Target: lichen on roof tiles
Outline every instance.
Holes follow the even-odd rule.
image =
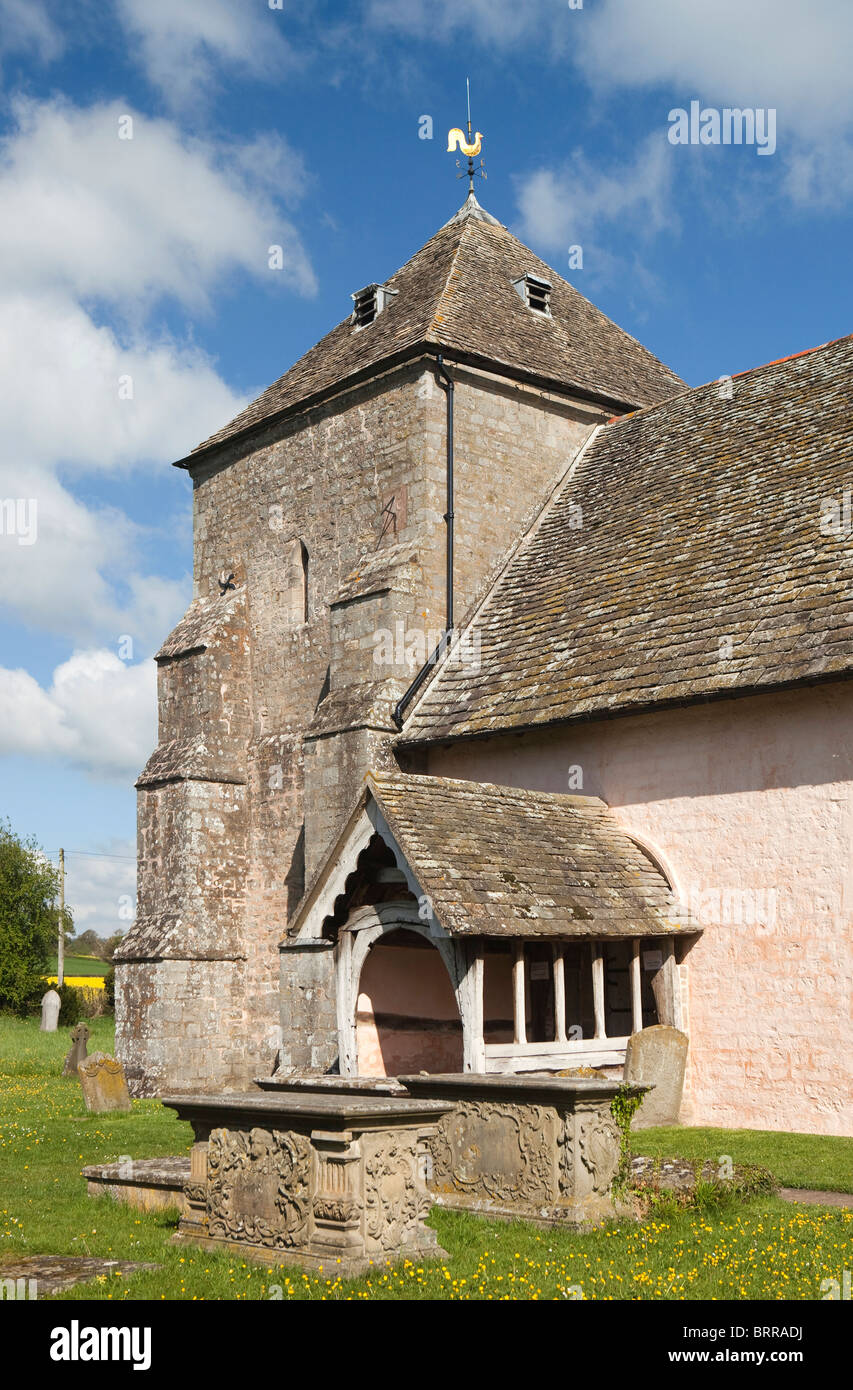
[[[590,395],[626,405],[640,405],[669,397],[684,383],[639,342],[617,326],[495,219],[486,220],[470,211],[446,224],[399,270],[384,283],[397,293],[371,324],[357,329],[348,316],[234,419],[197,447],[196,453],[230,441],[275,416],[374,368],[419,348],[471,356]],[[552,281],[551,317],[535,314],[522,303],[511,282],[530,270]]]
[[[849,674],[853,667],[853,546],[845,528],[821,523],[825,501],[834,499],[840,513],[853,471],[853,336],[737,377],[730,396],[716,381],[604,427],[494,586],[475,619],[470,640],[479,641],[480,663],[477,673],[457,662],[440,666],[403,729],[404,743],[476,735],[743,691]]]
[[[372,773],[367,785],[441,925],[453,935],[581,937],[671,935],[700,929],[678,905],[665,878],[598,798],[548,793],[446,778],[395,773]]]

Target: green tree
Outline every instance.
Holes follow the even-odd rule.
[[[56,949],[58,926],[58,910],[54,901],[58,892],[58,870],[45,858],[33,839],[23,840],[13,832],[8,822],[0,822],[0,1007],[23,1014],[34,1008],[46,988],[44,978]],[[64,926],[71,929],[71,913],[66,909]]]
[[[101,959],[107,958],[103,955],[105,941],[93,929],[88,929],[74,939],[73,943],[76,955],[89,955]]]
[[[123,939],[125,934],[123,931],[119,931],[102,941],[102,959],[109,961],[113,961],[115,951]]]

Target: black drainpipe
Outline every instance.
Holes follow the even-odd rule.
[[[445,367],[443,355],[438,354],[437,361],[440,383],[447,397],[446,432],[446,512],[443,518],[446,524],[446,621],[445,630],[437,647],[418,672],[411,684],[393,710],[392,718],[398,730],[402,728],[406,708],[423,683],[430,669],[439,659],[452,636],[454,620],[454,382]]]
[[[439,354],[437,358],[438,370],[446,391],[447,401],[446,430],[446,485],[447,509],[444,518],[447,527],[446,542],[446,614],[445,637],[453,633],[454,621],[454,586],[453,582],[454,566],[454,382],[445,368],[443,355]]]

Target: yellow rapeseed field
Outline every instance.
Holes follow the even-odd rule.
[[[70,986],[80,988],[88,988],[102,990],[106,987],[102,976],[93,975],[89,976],[66,976],[64,978],[64,984]],[[54,984],[58,983],[58,976],[54,975],[45,978],[48,984]]]

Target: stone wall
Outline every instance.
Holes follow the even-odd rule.
[[[280,1065],[283,1072],[293,1069],[300,1072],[325,1072],[336,1062],[338,1055],[336,1009],[334,942],[322,940],[288,942],[281,951],[280,968],[281,1016],[288,1019],[288,1028],[281,1033]]]
[[[455,489],[456,539],[455,554],[456,624],[460,625],[469,607],[485,593],[495,568],[503,564],[508,547],[523,534],[593,428],[611,413],[574,403],[547,392],[518,386],[499,377],[449,364],[455,383]],[[445,510],[445,395],[429,376],[425,387],[427,411],[425,422],[433,486],[433,505],[441,515]],[[430,559],[437,569],[434,586],[444,598],[444,528]],[[432,615],[443,626],[443,606]]]
[[[188,779],[140,789],[141,816],[138,832],[138,858],[143,869],[138,897],[138,914],[134,928],[122,942],[121,958],[153,958],[181,953],[183,945],[189,958],[242,953],[244,888],[249,865],[247,830],[247,791],[245,785]]]
[[[245,1040],[248,1035],[245,1016],[247,971],[245,962],[229,960],[171,960],[116,962],[116,1015],[117,1057],[123,1063],[130,1091],[135,1096],[155,1096],[179,1080],[182,1090],[216,1088],[241,1089],[252,1066],[267,1073],[268,1039],[259,1033],[257,1044],[248,1051]]]
[[[850,751],[853,746],[853,686],[840,683],[560,728],[550,732],[464,743],[432,751],[421,767],[433,774],[602,797],[615,811],[624,827],[654,851],[679,894],[706,924],[680,970],[687,994],[688,1070],[682,1122],[835,1134],[853,1133],[853,1022],[853,804]]]

